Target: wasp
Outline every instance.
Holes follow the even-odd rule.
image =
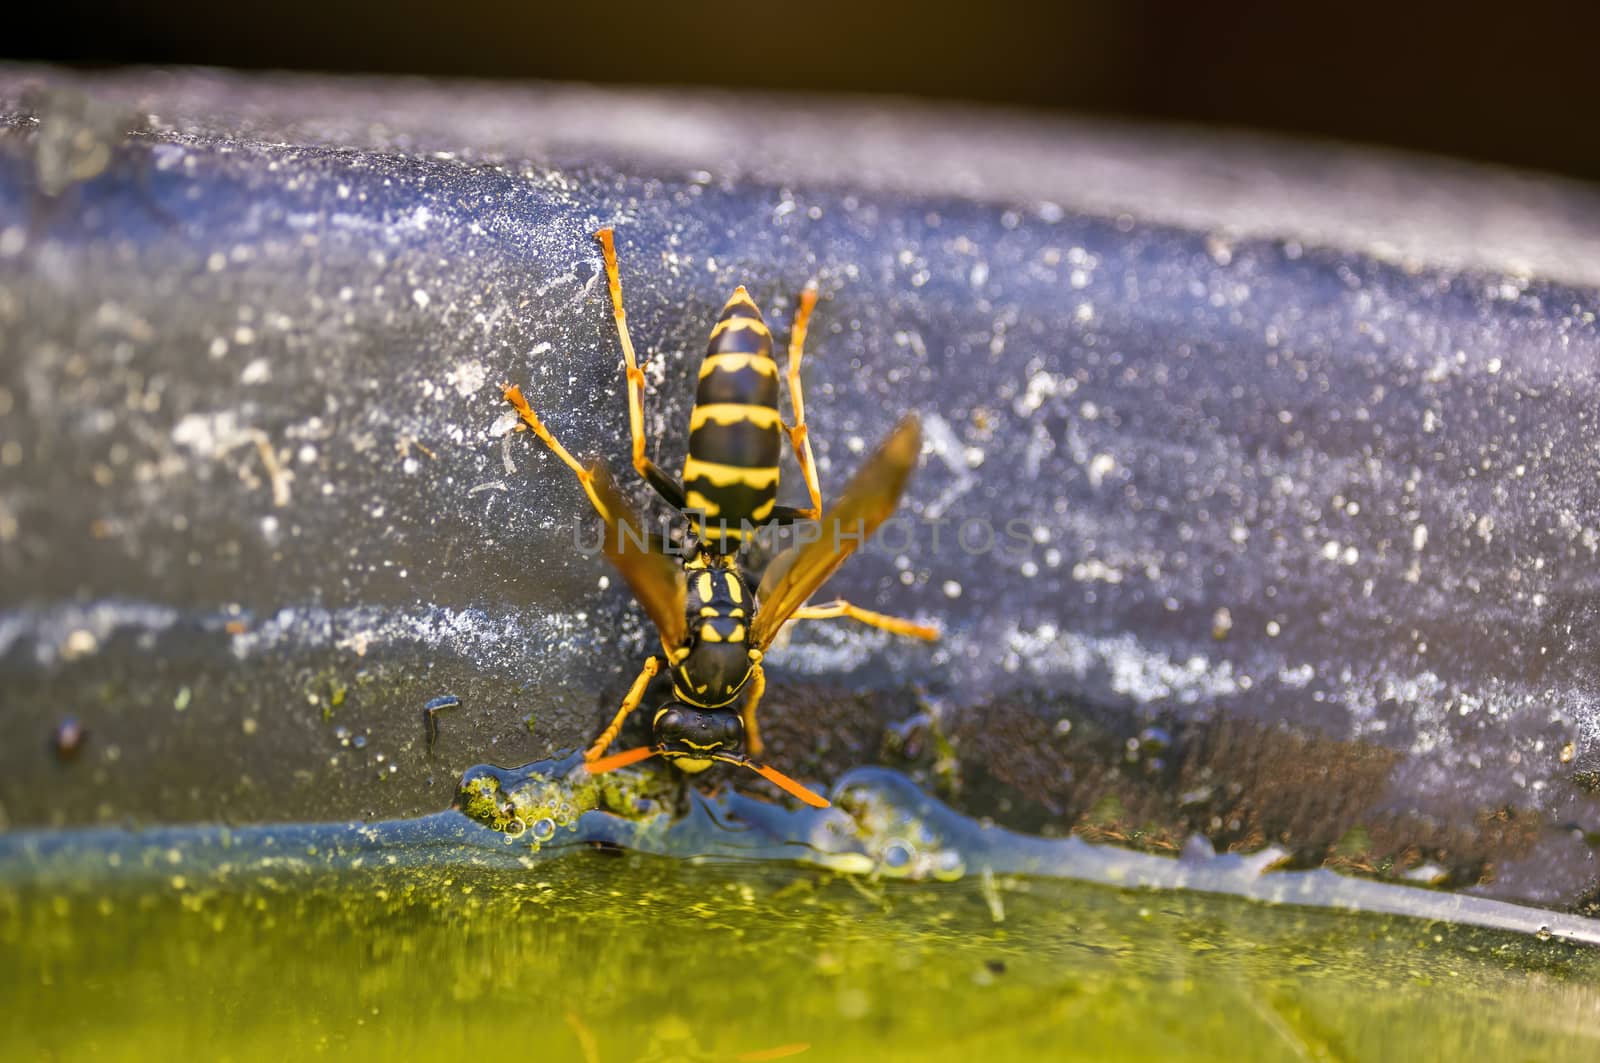
[[[612,229],[594,234],[601,245],[626,376],[634,469],[657,494],[689,520],[690,538],[675,550],[647,532],[643,521],[622,497],[603,461],[580,464],[545,426],[514,384],[502,392],[522,421],[575,473],[604,526],[603,551],[624,578],[658,631],[663,652],[649,656],[610,723],[584,752],[590,772],[607,771],[657,755],[692,774],[719,762],[750,768],[810,805],[827,808],[827,801],[756,758],[764,749],[755,715],[765,687],[762,663],[767,650],[788,621],[846,617],[893,633],[928,640],[939,637],[933,627],[863,609],[843,600],[808,607],[805,602],[894,510],[921,449],[920,426],[914,415],[902,420],[852,478],[836,502],[825,514],[805,417],[799,370],[816,291],[810,286],[801,294],[791,331],[786,370],[795,424],[782,423],[778,408],[778,373],[771,332],[744,286],[737,287],[720,314],[701,365],[682,481],[674,480],[649,458],[644,426],[644,375],[628,333]],[[775,557],[755,587],[738,564],[742,546],[760,527],[817,520],[816,537],[802,537]],[[654,713],[653,744],[606,757],[605,752],[660,672],[670,673],[674,699]],[[788,438],[807,485],[809,507],[777,505],[781,433]]]

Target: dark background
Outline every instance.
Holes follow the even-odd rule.
[[[889,93],[998,102],[1103,115],[1238,126],[1391,145],[1600,179],[1600,138],[1596,134],[1600,5],[1347,3],[1331,6],[1245,0],[1229,4],[994,0],[907,2],[598,3],[593,0],[452,0],[442,3],[288,0],[245,6],[206,0],[91,3],[69,0],[9,13],[2,52],[9,58],[92,63],[177,63],[318,70]]]

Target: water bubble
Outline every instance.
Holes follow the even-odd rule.
[[[1156,755],[1164,752],[1171,747],[1172,741],[1170,734],[1165,729],[1152,726],[1142,730],[1138,738],[1138,744],[1147,754]]]
[[[553,819],[546,817],[536,821],[531,828],[534,839],[540,842],[549,841],[556,833],[557,825]]]
[[[964,862],[959,852],[953,849],[947,849],[939,852],[934,859],[932,865],[932,877],[938,881],[947,882],[955,882],[965,875],[965,867]]]
[[[508,844],[513,839],[521,835],[526,829],[526,822],[520,818],[512,817],[505,825],[503,829]]]
[[[898,870],[909,867],[915,855],[915,850],[909,842],[896,838],[885,845],[882,855],[882,862],[886,868]]]

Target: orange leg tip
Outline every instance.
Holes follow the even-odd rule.
[[[531,408],[517,385],[512,384],[506,387],[502,394],[502,399],[510,404],[522,418],[530,420],[534,419]]]

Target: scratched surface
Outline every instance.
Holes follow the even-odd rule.
[[[772,653],[767,713],[777,761],[803,775],[883,760],[905,768],[963,808],[1032,831],[1199,833],[1244,849],[1270,842],[1321,859],[1447,881],[1503,898],[1572,906],[1592,895],[1600,741],[1594,625],[1600,464],[1593,191],[1407,158],[975,114],[567,91],[131,73],[88,82],[108,112],[62,105],[67,76],[12,69],[0,77],[0,708],[0,807],[10,825],[394,816],[440,809],[469,764],[526,762],[581,743],[625,687],[652,638],[603,562],[573,549],[585,500],[567,470],[508,422],[497,385],[514,379],[573,451],[626,461],[626,407],[593,229],[616,225],[633,333],[650,362],[649,423],[663,465],[681,463],[694,369],[715,312],[735,284],[747,284],[782,338],[801,285],[821,286],[806,372],[807,403],[825,494],[908,408],[923,414],[928,444],[900,526],[840,572],[839,594],[945,626],[935,648],[819,622]],[[40,145],[51,122],[109,146],[78,173]],[[51,755],[51,728],[70,715],[89,729],[75,760]],[[430,751],[418,715],[425,700],[461,696]]]

